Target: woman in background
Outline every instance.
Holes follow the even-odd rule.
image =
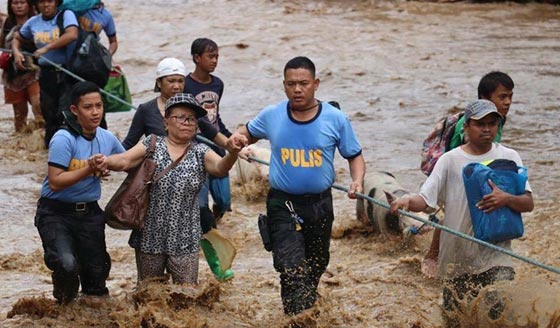
[[[16,132],[21,132],[30,131],[27,126],[28,106],[28,102],[30,104],[35,118],[35,127],[40,128],[44,127],[44,120],[41,113],[39,96],[40,92],[38,79],[39,75],[38,67],[31,62],[25,67],[29,69],[16,69],[11,60],[7,65],[2,74],[2,82],[4,86],[4,96],[6,104],[12,104],[14,112],[14,123]],[[11,49],[11,45],[15,32],[31,17],[36,15],[31,0],[8,0],[7,5],[7,10],[8,14],[2,26],[0,33],[0,45],[7,49]],[[24,49],[34,51],[24,45]]]
[[[67,47],[74,47],[78,34],[78,23],[75,14],[69,10],[65,10],[61,20],[63,31],[59,30],[58,15],[62,13],[56,8],[62,4],[62,0],[38,0],[35,5],[40,13],[26,21],[15,36],[12,45],[14,60],[18,69],[24,69],[27,61],[21,51],[22,42],[33,41],[37,49],[34,53],[41,69],[39,78],[40,92],[40,103],[42,115],[45,120],[45,145],[48,149],[51,138],[61,125],[63,120],[62,112],[70,107],[69,101],[70,79],[66,77],[64,73],[54,66],[50,62],[60,65],[65,65],[67,61]]]

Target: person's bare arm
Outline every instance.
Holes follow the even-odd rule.
[[[232,150],[228,148],[228,138],[223,134],[219,132],[218,132],[213,140],[215,144],[230,151]]]
[[[123,153],[112,155],[105,158],[105,161],[98,166],[98,169],[103,171],[107,169],[114,171],[126,171],[139,165],[142,161],[146,153],[146,148],[141,142],[134,146],[134,147]]]
[[[118,48],[118,44],[117,37],[115,34],[114,36],[108,37],[109,43],[109,47],[108,49],[111,55],[114,55],[116,52]]]
[[[348,197],[354,199],[356,198],[356,192],[361,193],[363,192],[363,181],[365,173],[366,168],[364,159],[362,153],[360,155],[348,160],[350,172],[352,179],[348,193]]]
[[[19,32],[15,31],[14,38],[12,42],[12,54],[16,65],[19,69],[23,69],[25,68],[23,64],[25,60],[24,56],[23,55],[20,50],[22,42],[24,41],[22,37],[20,36]]]
[[[238,152],[247,145],[252,144],[258,141],[258,139],[251,137],[245,125],[238,128],[229,138],[227,142],[227,148],[235,152]],[[248,158],[243,158],[246,159]]]
[[[409,194],[411,195],[406,195],[391,202],[391,212],[394,214],[398,214],[398,209],[401,209],[405,211],[420,212],[428,211],[429,208],[423,197],[418,194]]]
[[[205,154],[204,161],[205,169],[209,174],[214,176],[221,177],[225,176],[233,166],[238,157],[238,152],[229,152],[223,157],[221,157],[213,151],[209,151]]]
[[[34,56],[37,58],[41,56],[51,50],[54,49],[64,48],[72,42],[76,40],[78,36],[78,28],[75,26],[70,26],[65,29],[63,34],[56,40],[40,48],[35,51]]]
[[[0,34],[0,46],[4,47],[6,39],[6,35],[5,35],[4,31],[5,19],[1,27]]]
[[[58,167],[48,165],[48,173],[49,187],[55,192],[62,190],[75,184],[86,177],[94,173],[96,170],[93,163],[103,154],[98,154],[93,156],[88,160],[88,164],[83,167],[76,170],[68,171]]]

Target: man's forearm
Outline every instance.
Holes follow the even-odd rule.
[[[360,154],[360,155],[354,158],[349,160],[349,164],[350,174],[352,178],[352,181],[357,182],[361,184],[363,184],[363,180],[365,175],[366,168],[365,163],[365,161],[362,154]]]

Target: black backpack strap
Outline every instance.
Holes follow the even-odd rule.
[[[59,29],[60,35],[61,36],[64,32],[64,25],[63,27],[64,19],[64,15],[66,11],[66,9],[59,12],[57,17],[56,19],[56,23]]]

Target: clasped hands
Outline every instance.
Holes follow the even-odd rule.
[[[230,153],[236,153],[241,159],[249,160],[249,156],[255,155],[249,150],[245,148],[249,143],[248,138],[244,135],[235,131],[228,139],[226,147]]]
[[[108,165],[106,161],[106,156],[102,154],[96,154],[88,158],[88,164],[89,168],[93,171],[94,176],[98,176],[102,178],[104,178],[110,176],[110,170],[108,169]]]

